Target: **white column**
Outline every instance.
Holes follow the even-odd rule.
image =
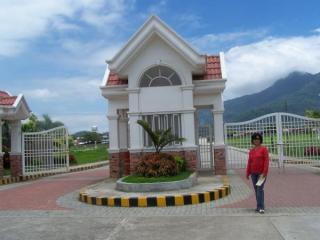
[[[187,139],[186,140],[183,144],[184,147],[196,147],[195,138],[195,126],[194,111],[195,111],[193,103],[193,92],[194,86],[192,85],[186,85],[181,87],[182,93],[182,98],[184,111],[181,117],[182,117],[182,136]]]
[[[119,150],[119,146],[118,129],[118,115],[108,115],[107,117],[109,121],[109,151],[117,151]]]
[[[133,89],[127,89],[127,90],[129,94],[129,114],[128,112],[129,119],[130,139],[130,150],[135,150],[142,149],[143,147],[142,131],[141,126],[137,124],[137,120],[139,120],[140,119],[139,112],[140,107],[139,102],[140,104],[139,97],[140,90],[139,88],[135,88]]]
[[[2,122],[1,118],[0,121],[0,155],[2,155],[2,126],[4,122]]]
[[[187,139],[183,143],[183,147],[196,147],[195,140],[195,130],[194,125],[195,127],[194,114],[194,110],[189,110],[191,111],[184,112],[182,115],[182,136]]]
[[[21,154],[22,150],[22,141],[21,143],[22,138],[21,121],[19,120],[16,121],[10,122],[9,125],[11,133],[11,153],[18,154],[16,153]]]
[[[223,125],[223,112],[225,111],[217,110],[213,110],[214,124],[214,143],[215,147],[217,147],[224,146],[224,142]]]
[[[119,132],[118,130],[119,137],[119,146],[120,150],[123,150],[128,149],[128,122],[127,113],[123,113],[119,114]]]

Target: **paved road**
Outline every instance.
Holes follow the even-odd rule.
[[[266,187],[267,203],[267,210],[265,215],[257,214],[252,210],[254,203],[250,184],[243,177],[243,171],[235,171],[230,173],[229,178],[233,187],[231,195],[216,202],[189,206],[161,208],[112,208],[88,205],[77,201],[78,190],[82,187],[99,181],[107,177],[107,169],[105,167],[83,172],[59,175],[32,182],[5,186],[0,186],[0,240],[23,239],[44,239],[48,240],[55,239],[171,239],[276,239],[319,239],[320,231],[320,195],[319,186],[320,171],[293,168],[287,169],[285,173],[279,173],[277,169],[271,170]]]

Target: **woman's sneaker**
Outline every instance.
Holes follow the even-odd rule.
[[[259,213],[257,212],[261,211],[257,208],[255,210],[255,212]]]
[[[265,213],[264,209],[260,209],[259,212],[260,214],[264,214]]]

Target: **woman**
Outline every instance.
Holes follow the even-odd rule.
[[[250,174],[255,192],[257,205],[256,212],[264,214],[264,186],[265,180],[261,186],[256,185],[261,175],[266,178],[268,173],[269,161],[269,156],[268,149],[262,145],[263,141],[263,136],[259,133],[254,133],[251,137],[251,141],[254,146],[249,153],[249,157],[247,167],[246,175],[247,179],[249,179]]]

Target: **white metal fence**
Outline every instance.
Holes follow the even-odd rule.
[[[51,172],[56,172],[67,171],[69,167],[69,160],[68,137],[68,133],[67,129],[63,126],[49,130],[40,132],[22,133],[22,149],[23,154],[22,158],[23,164],[23,175],[29,175],[38,173]]]
[[[320,165],[320,120],[309,118],[287,113],[271,113],[249,121],[234,123],[225,123],[225,140],[227,148],[227,168],[245,168],[247,163],[248,152],[251,147],[251,135],[255,132],[260,132],[263,136],[264,145],[269,149],[270,157],[270,167],[275,166],[282,167],[286,164],[295,164],[316,165]]]
[[[213,169],[214,163],[214,161],[213,156],[214,158],[213,149],[213,131],[211,125],[206,125],[208,126],[202,126],[198,128],[198,142],[199,150],[198,152],[199,156],[199,160],[200,158],[198,169],[203,170]]]

